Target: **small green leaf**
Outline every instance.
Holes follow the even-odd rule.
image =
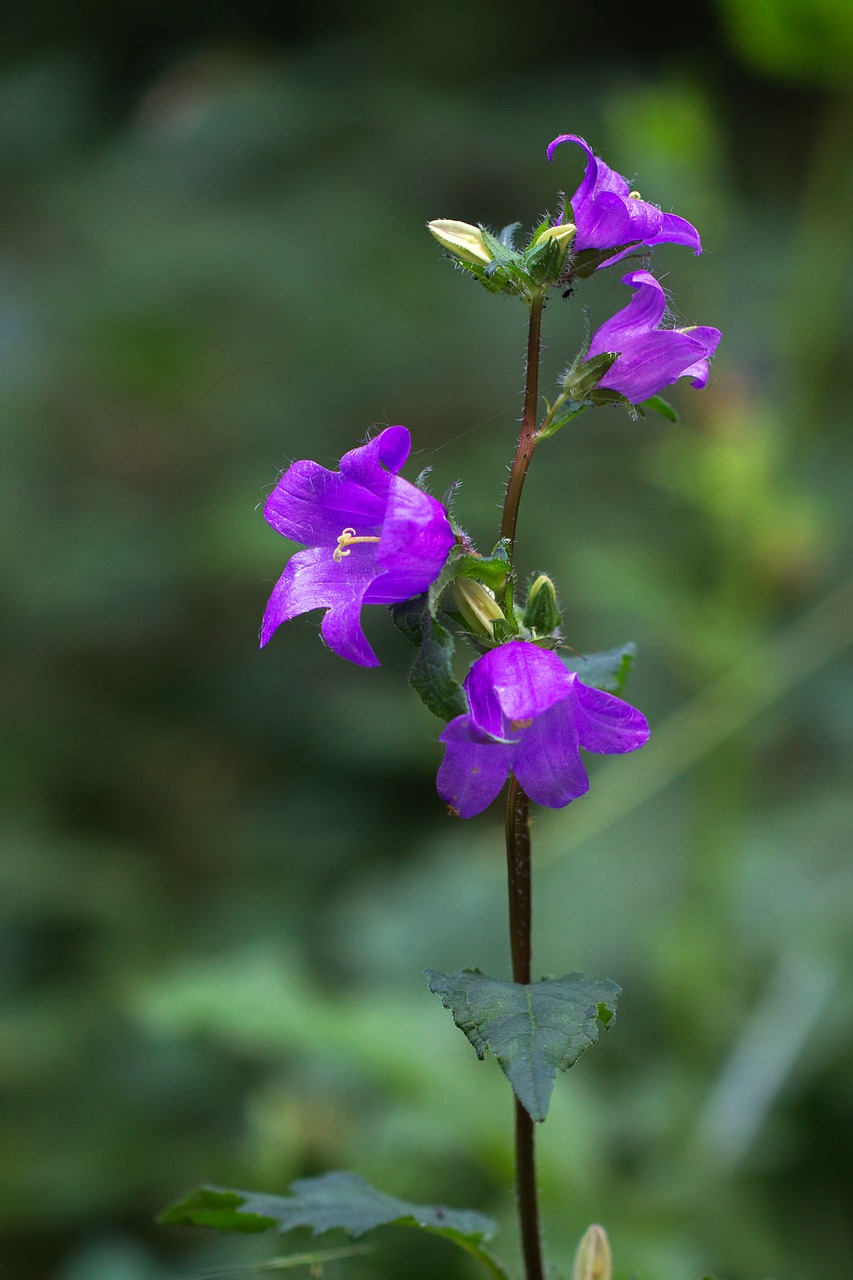
[[[573,973],[559,979],[546,979],[527,985],[493,979],[474,969],[447,974],[427,970],[430,990],[439,996],[482,1060],[487,1049],[495,1055],[517,1097],[534,1121],[545,1120],[557,1071],[570,1068],[586,1048],[597,1040],[600,1026],[612,1022],[621,988],[609,980],[594,981],[582,973]],[[599,1010],[602,1005],[608,1016],[604,1023]]]
[[[339,1228],[356,1240],[377,1227],[388,1225],[414,1227],[444,1237],[478,1258],[498,1280],[506,1280],[505,1271],[481,1247],[482,1242],[491,1238],[496,1228],[492,1220],[474,1211],[453,1209],[435,1205],[421,1206],[384,1194],[355,1173],[338,1171],[294,1182],[287,1197],[213,1187],[202,1187],[168,1208],[159,1217],[160,1223],[187,1226],[204,1226],[232,1232],[260,1232],[276,1227],[281,1235],[297,1227],[309,1227],[315,1236]]]
[[[582,656],[578,655],[568,656],[561,654],[563,662],[569,670],[576,672],[582,682],[591,687],[617,694],[621,692],[627,680],[636,651],[636,645],[630,642],[620,647],[608,651]]]
[[[640,403],[637,407],[641,410],[647,410],[656,412],[673,424],[677,424],[679,420],[677,413],[671,404],[662,397],[655,395]]]

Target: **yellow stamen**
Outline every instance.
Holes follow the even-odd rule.
[[[381,540],[379,536],[357,536],[354,528],[349,527],[344,529],[337,539],[337,546],[333,554],[333,558],[337,563],[351,554],[349,548],[352,544],[363,543],[377,543]]]
[[[532,717],[527,719],[512,720],[510,724],[510,728],[513,732],[530,727],[533,722]]]
[[[641,195],[639,191],[634,190],[630,192],[628,198],[631,199],[642,199]]]

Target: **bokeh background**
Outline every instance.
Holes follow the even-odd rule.
[[[309,6],[290,18],[257,0],[6,3],[0,81],[0,519],[4,528],[0,1082],[0,1274],[7,1280],[177,1280],[221,1270],[242,1276],[292,1245],[157,1228],[155,1211],[202,1181],[281,1191],[296,1176],[349,1166],[403,1197],[479,1207],[501,1220],[498,1251],[514,1265],[509,1093],[495,1063],[478,1061],[426,987],[420,970],[472,964],[507,977],[500,809],[467,824],[448,819],[433,790],[439,728],[405,684],[410,652],[380,609],[369,625],[383,669],[355,670],[322,649],[315,618],[294,621],[259,656],[255,637],[267,595],[291,548],[263,524],[259,506],[289,459],[308,456],[330,465],[374,424],[405,422],[417,442],[409,476],[430,464],[436,493],[461,477],[460,515],[483,548],[490,547],[521,405],[524,313],[453,272],[423,228],[430,217],[530,225],[581,177],[580,155],[563,147],[549,168],[544,147],[557,132],[578,131],[652,199],[698,223],[708,252],[657,251],[680,322],[718,325],[726,334],[707,391],[675,390],[680,425],[598,410],[565,429],[530,473],[520,531],[521,571],[548,570],[559,580],[570,642],[585,652],[635,639],[640,653],[629,694],[654,724],[654,742],[637,758],[593,761],[593,793],[566,811],[537,817],[537,969],[614,977],[626,989],[617,1026],[558,1086],[539,1150],[549,1253],[565,1275],[577,1236],[594,1219],[609,1227],[621,1279],[830,1280],[853,1273],[853,1060],[850,993],[853,710],[850,480],[853,12],[847,0],[720,0],[675,7],[485,4]],[[371,1257],[327,1265],[326,1277],[470,1277],[475,1265],[446,1245],[388,1231]],[[593,324],[625,302],[615,277],[549,308],[545,388]]]

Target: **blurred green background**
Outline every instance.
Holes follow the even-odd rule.
[[[494,1062],[478,1063],[420,974],[470,964],[507,977],[500,807],[467,825],[448,819],[433,790],[440,728],[405,685],[410,652],[380,609],[368,623],[383,669],[356,670],[323,650],[314,617],[293,622],[259,656],[255,632],[290,548],[264,524],[258,508],[289,459],[308,456],[330,465],[374,424],[405,422],[416,440],[409,476],[431,464],[436,492],[462,477],[459,513],[483,548],[490,546],[520,411],[525,314],[453,272],[423,229],[430,217],[530,225],[581,177],[580,156],[563,147],[549,168],[544,147],[557,132],[580,132],[645,195],[698,224],[708,252],[657,251],[680,323],[716,324],[725,334],[708,391],[676,390],[679,426],[598,410],[562,432],[531,472],[520,528],[520,569],[550,571],[560,583],[570,643],[586,652],[634,639],[641,649],[629,695],[653,722],[654,742],[637,758],[592,761],[593,793],[565,812],[537,816],[537,969],[611,976],[626,988],[617,1027],[559,1084],[539,1146],[548,1252],[565,1274],[577,1236],[594,1219],[609,1227],[621,1279],[824,1280],[853,1274],[853,1012],[850,1005],[853,712],[850,480],[853,11],[846,0],[722,0],[675,8],[543,6],[524,15],[505,0],[416,7],[330,4],[289,17],[252,2],[8,3],[0,75],[0,519],[4,523],[0,1079],[0,1274],[4,1280],[176,1280],[228,1267],[235,1276],[283,1250],[274,1238],[234,1240],[155,1227],[154,1212],[203,1180],[280,1191],[296,1176],[349,1166],[404,1197],[480,1207],[502,1220],[499,1252],[515,1266],[509,1092]],[[326,1277],[471,1277],[474,1266],[447,1245],[388,1231],[375,1255],[327,1266]],[[587,304],[595,325],[626,300],[615,276],[548,311],[544,387],[579,346]]]

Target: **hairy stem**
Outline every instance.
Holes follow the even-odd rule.
[[[528,335],[524,405],[520,434],[511,469],[504,501],[500,533],[502,538],[508,539],[510,561],[514,559],[517,520],[523,486],[536,443],[536,424],[538,396],[541,326],[545,295],[536,295],[530,301],[530,314]]]
[[[531,980],[531,871],[529,815],[529,800],[513,775],[509,785],[506,808],[506,838],[510,931],[513,978],[516,983],[529,984]],[[543,1274],[536,1181],[534,1139],[534,1122],[516,1097],[515,1102],[515,1133],[516,1191],[526,1280],[542,1280]]]

